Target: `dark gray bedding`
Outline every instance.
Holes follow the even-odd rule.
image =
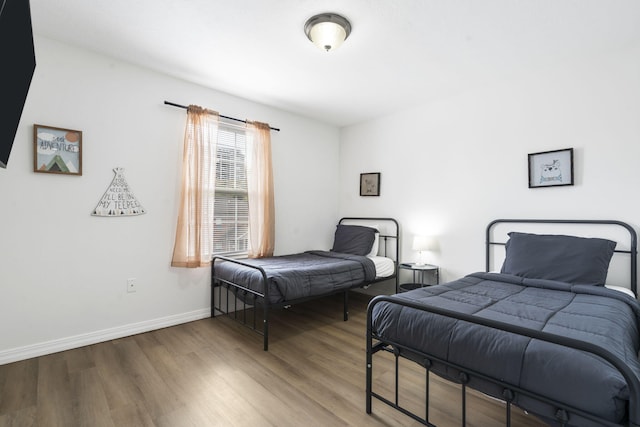
[[[329,294],[342,290],[349,289],[373,281],[376,275],[374,263],[368,257],[335,252],[319,251],[308,251],[303,253],[265,258],[244,260],[242,261],[263,268],[267,275],[269,286],[269,300],[273,304],[308,297]],[[230,281],[264,294],[263,278],[258,270],[228,262],[215,263],[215,277]]]
[[[381,338],[424,352],[587,411],[614,422],[622,422],[625,413],[628,389],[622,376],[608,363],[593,355],[560,346],[381,301],[372,308],[372,324],[374,333]],[[598,286],[573,285],[549,280],[529,279],[505,274],[475,273],[456,281],[399,294],[393,298],[409,300],[533,329],[591,342],[607,349],[623,360],[640,376],[638,322],[640,307],[635,299],[621,293]],[[550,420],[554,417],[555,408],[519,395],[513,403]],[[474,379],[469,386],[499,398],[503,391],[490,383]],[[439,375],[456,381],[458,373],[441,365],[432,368]],[[594,424],[574,416],[569,424],[585,426]]]

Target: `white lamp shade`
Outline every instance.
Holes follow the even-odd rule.
[[[321,49],[328,51],[338,48],[344,41],[347,35],[345,29],[337,23],[331,22],[321,22],[316,24],[311,28],[310,37],[314,44]]]
[[[433,238],[428,236],[421,236],[417,235],[414,236],[412,248],[415,251],[430,251],[434,249],[435,243]]]

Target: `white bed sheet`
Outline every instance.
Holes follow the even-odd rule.
[[[633,292],[628,288],[623,287],[619,286],[611,285],[605,285],[605,287],[611,289],[619,291],[624,293],[634,298],[636,298],[636,297]]]
[[[395,263],[391,258],[379,256],[367,256],[375,263],[376,273],[377,278],[385,277],[389,277],[393,275],[395,271]]]

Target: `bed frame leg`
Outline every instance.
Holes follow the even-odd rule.
[[[461,416],[462,420],[462,427],[466,426],[466,385],[469,381],[469,377],[465,372],[461,372],[459,376],[460,384],[461,382],[462,402],[462,412]]]
[[[267,304],[264,304],[264,308],[263,327],[263,349],[264,351],[268,351],[268,320],[268,309]]]
[[[211,284],[211,311],[210,316],[212,319],[215,315],[215,291],[216,289],[214,281],[212,281]]]
[[[343,302],[343,319],[344,321],[348,321],[348,297],[349,291],[345,291],[344,293]]]
[[[513,400],[515,396],[512,390],[508,389],[504,389],[502,394],[504,399],[505,399],[506,413],[506,427],[511,427],[511,405]]]
[[[397,346],[393,346],[393,351],[395,362],[395,383],[394,396],[394,400],[396,407],[399,406],[399,362],[400,350]]]
[[[569,416],[566,410],[562,409],[558,409],[556,412],[555,417],[560,423],[562,427],[566,426],[566,425],[569,420]]]
[[[430,387],[430,369],[433,363],[428,359],[424,359],[423,363],[425,368],[425,420],[429,425],[429,409]]]
[[[367,309],[366,334],[366,413],[371,415],[372,411],[372,367],[373,343],[372,328],[371,305]]]
[[[367,340],[366,368],[366,413],[371,415],[372,411],[372,362],[371,343],[371,339],[368,335]]]

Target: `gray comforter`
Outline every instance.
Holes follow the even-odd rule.
[[[374,280],[376,275],[374,263],[367,257],[334,252],[320,251],[309,251],[303,253],[242,261],[264,269],[268,280],[269,302],[278,303],[302,298],[329,294],[365,284]],[[265,293],[262,276],[260,272],[254,269],[229,262],[216,262],[214,272],[216,278],[221,278],[241,285],[263,294]]]
[[[438,357],[579,408],[611,421],[620,422],[624,419],[629,393],[623,377],[610,364],[595,356],[556,345],[386,302],[381,302],[372,308],[372,329],[378,336]],[[517,277],[503,274],[475,273],[453,282],[398,294],[394,298],[427,304],[533,329],[591,342],[608,349],[640,376],[638,322],[640,307],[636,300],[619,292],[596,286],[572,286],[566,283]],[[553,419],[555,408],[520,395],[513,403],[547,419]],[[474,378],[470,386],[493,396],[501,398],[502,389]],[[436,364],[433,371],[446,378],[457,380],[459,372]],[[583,426],[596,425],[573,415],[569,424]]]

